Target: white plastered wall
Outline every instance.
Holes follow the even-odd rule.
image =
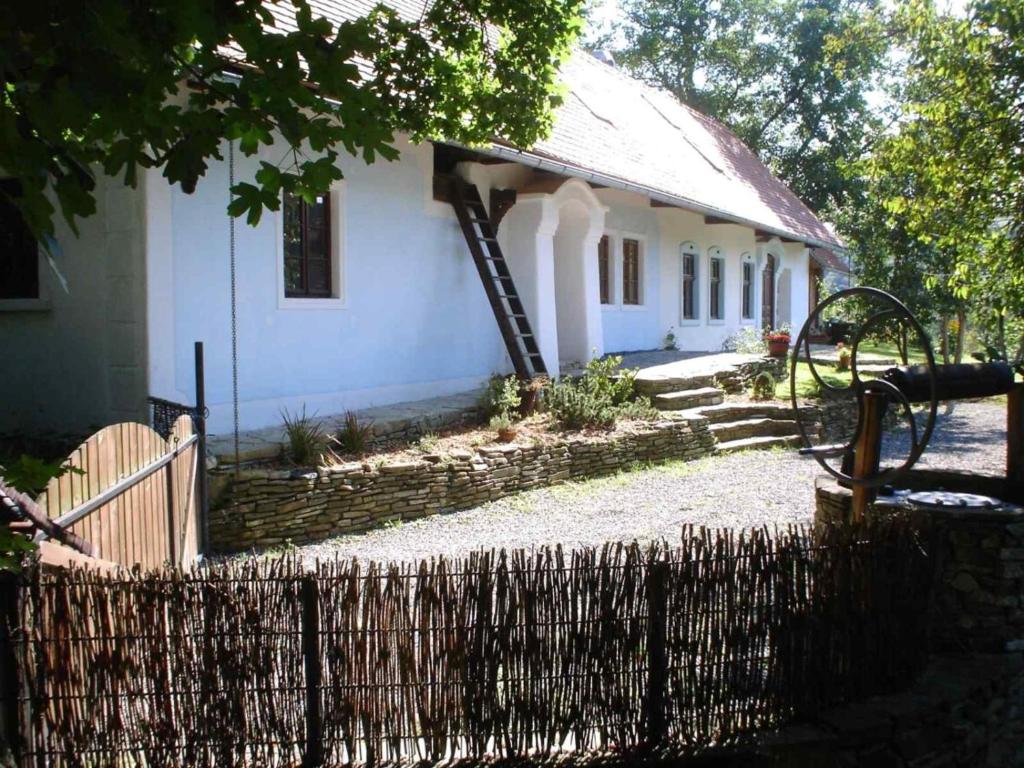
[[[83,435],[114,422],[146,420],[147,373],[145,363],[146,335],[144,233],[145,187],[133,189],[97,170],[95,194],[97,213],[79,222],[76,236],[57,215],[55,264],[68,285],[66,290],[40,255],[41,300],[12,307],[0,305],[0,345],[7,363],[0,381],[0,433]]]
[[[748,227],[730,224],[707,224],[703,215],[676,208],[658,208],[658,216],[661,244],[661,322],[665,328],[673,327],[679,349],[694,351],[719,351],[727,338],[744,326],[757,326],[760,303],[758,279],[754,281],[754,319],[741,318],[742,288],[742,261],[744,256],[758,253],[754,230]],[[681,318],[681,251],[684,244],[693,244],[697,255],[697,317],[691,320]],[[721,320],[710,319],[710,255],[713,249],[724,259],[724,312]]]

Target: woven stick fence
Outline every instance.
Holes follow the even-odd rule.
[[[80,572],[32,573],[22,588],[14,647],[22,687],[19,704],[23,765],[258,766],[368,764],[549,757],[666,748],[685,750],[723,744],[838,702],[907,685],[923,662],[926,611],[931,572],[926,556],[908,531],[892,525],[856,533],[686,531],[679,546],[608,545],[600,549],[483,552],[400,567],[334,561],[304,572],[295,562],[250,563],[187,573],[170,571],[116,578]]]

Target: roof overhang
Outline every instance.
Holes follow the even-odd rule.
[[[500,144],[494,144],[489,147],[465,147],[481,154],[592,182],[598,185],[634,192],[648,197],[653,201],[664,206],[681,208],[712,218],[718,223],[730,223],[750,228],[761,234],[767,234],[789,242],[800,242],[812,247],[819,247],[834,250],[846,250],[842,244],[823,240],[751,220],[717,208],[654,188],[561,161],[535,152],[531,152]],[[465,146],[454,142],[444,142],[457,146]]]

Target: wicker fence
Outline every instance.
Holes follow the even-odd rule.
[[[334,562],[304,573],[294,562],[254,563],[185,574],[169,572],[114,578],[77,572],[32,574],[23,586],[14,648],[21,680],[21,756],[24,765],[271,766],[549,757],[556,753],[623,752],[659,747],[685,750],[730,741],[834,703],[906,685],[923,663],[924,619],[931,572],[926,557],[907,531],[892,527],[857,534],[686,532],[680,546],[649,548],[617,545],[586,551],[488,552],[401,568]]]

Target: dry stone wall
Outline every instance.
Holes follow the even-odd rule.
[[[1019,652],[995,655],[941,656],[932,661],[922,678],[907,692],[870,698],[838,709],[824,711],[812,719],[755,738],[756,744],[735,749],[726,761],[718,762],[708,759],[707,765],[759,766],[763,768],[821,768],[825,766],[888,768],[1021,768],[1024,764],[1024,663]]]
[[[714,384],[729,394],[740,394],[750,389],[755,378],[762,372],[768,372],[777,382],[785,379],[789,370],[787,357],[772,357],[766,356],[748,362],[744,362],[717,372],[714,377]]]
[[[611,433],[605,440],[570,436],[557,442],[530,446],[511,444],[441,455],[425,454],[422,459],[386,464],[358,462],[315,471],[248,470],[238,473],[212,473],[216,501],[210,517],[210,539],[213,550],[226,553],[252,548],[313,541],[337,535],[363,531],[389,522],[415,519],[435,513],[467,508],[508,495],[562,481],[608,474],[640,463],[696,459],[713,453],[715,441],[704,419],[675,419],[655,422],[634,433]]]
[[[936,558],[937,579],[930,634],[938,648],[989,652],[1024,651],[1024,514],[1018,507],[999,510],[899,510],[883,503],[872,508],[870,514],[904,514],[918,526]],[[820,524],[842,524],[850,519],[853,495],[831,478],[820,478],[816,484],[816,522]],[[904,485],[961,490],[966,476],[934,471],[911,472],[903,481]],[[1007,494],[992,492],[999,490],[1001,479],[977,475],[966,478],[975,482],[970,491],[1007,499]]]

